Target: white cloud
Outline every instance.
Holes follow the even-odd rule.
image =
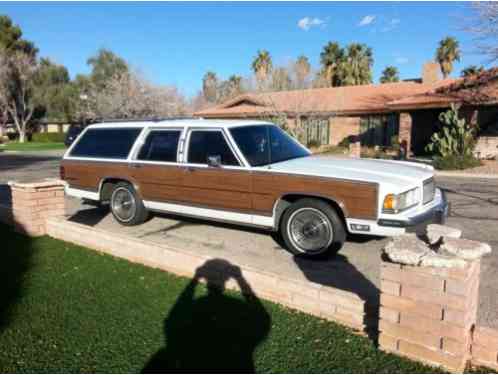
[[[363,17],[359,23],[358,26],[364,26],[369,25],[373,23],[376,17],[375,15],[367,15]]]
[[[409,62],[408,58],[401,56],[399,56],[395,58],[395,62],[398,64],[405,64]]]
[[[297,26],[301,29],[305,31],[309,31],[312,27],[325,26],[325,20],[319,18],[313,17],[304,17],[298,21]]]

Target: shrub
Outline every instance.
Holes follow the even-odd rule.
[[[44,143],[46,142],[53,143],[59,143],[64,142],[65,137],[65,133],[61,133],[57,132],[58,133],[34,133],[32,137],[32,141],[35,142],[40,142]]]
[[[389,154],[386,150],[381,150],[380,148],[370,147],[362,147],[361,150],[361,157],[364,158],[384,159],[391,160],[395,159],[395,155],[393,155]]]
[[[391,149],[394,151],[399,152],[401,146],[399,140],[399,136],[397,135],[393,135],[390,140],[391,142]]]
[[[351,137],[350,136],[343,138],[338,144],[338,146],[346,148],[349,148],[349,146],[351,142]]]
[[[18,139],[19,137],[19,133],[17,132],[10,132],[8,133],[7,134],[8,140],[10,141],[14,141]]]
[[[482,163],[472,155],[450,155],[443,157],[435,157],[433,164],[436,169],[443,170],[461,170],[469,168],[473,168],[482,165]]]
[[[316,140],[311,140],[307,142],[307,147],[310,148],[318,148],[320,147],[320,143]]]
[[[338,146],[326,145],[328,146],[323,146],[321,150],[317,153],[324,154],[346,154],[348,153],[348,149],[337,145]]]

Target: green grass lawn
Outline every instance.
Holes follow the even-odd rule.
[[[0,257],[0,373],[95,372],[103,373],[152,371],[169,372],[185,369],[207,371],[212,368],[220,371],[242,367],[248,371],[266,372],[415,373],[433,372],[438,370],[378,350],[367,338],[355,335],[349,330],[336,324],[285,308],[276,304],[244,296],[235,292],[216,292],[192,280],[118,259],[47,237],[32,239],[14,233],[0,224],[1,250]]]
[[[4,146],[0,146],[0,150],[13,151],[36,151],[55,150],[64,149],[65,147],[64,143],[46,142],[27,142],[23,143],[13,142],[9,142]]]

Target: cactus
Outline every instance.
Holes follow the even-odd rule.
[[[475,144],[475,133],[477,128],[473,127],[466,123],[465,119],[459,119],[458,114],[459,106],[452,104],[450,109],[440,114],[439,119],[443,124],[443,127],[439,133],[434,133],[431,138],[431,142],[426,146],[426,150],[434,153],[442,157],[454,156],[456,155],[461,156],[472,155]]]

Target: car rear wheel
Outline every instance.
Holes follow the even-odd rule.
[[[144,206],[142,201],[131,184],[125,182],[121,182],[116,184],[113,190],[110,201],[110,209],[115,219],[122,225],[131,226],[140,224],[146,221],[148,217],[148,212]]]
[[[335,209],[326,202],[318,199],[305,198],[297,201],[290,206],[284,213],[280,229],[282,237],[287,248],[292,254],[310,257],[333,253],[336,253],[342,246],[346,237],[344,226]]]

